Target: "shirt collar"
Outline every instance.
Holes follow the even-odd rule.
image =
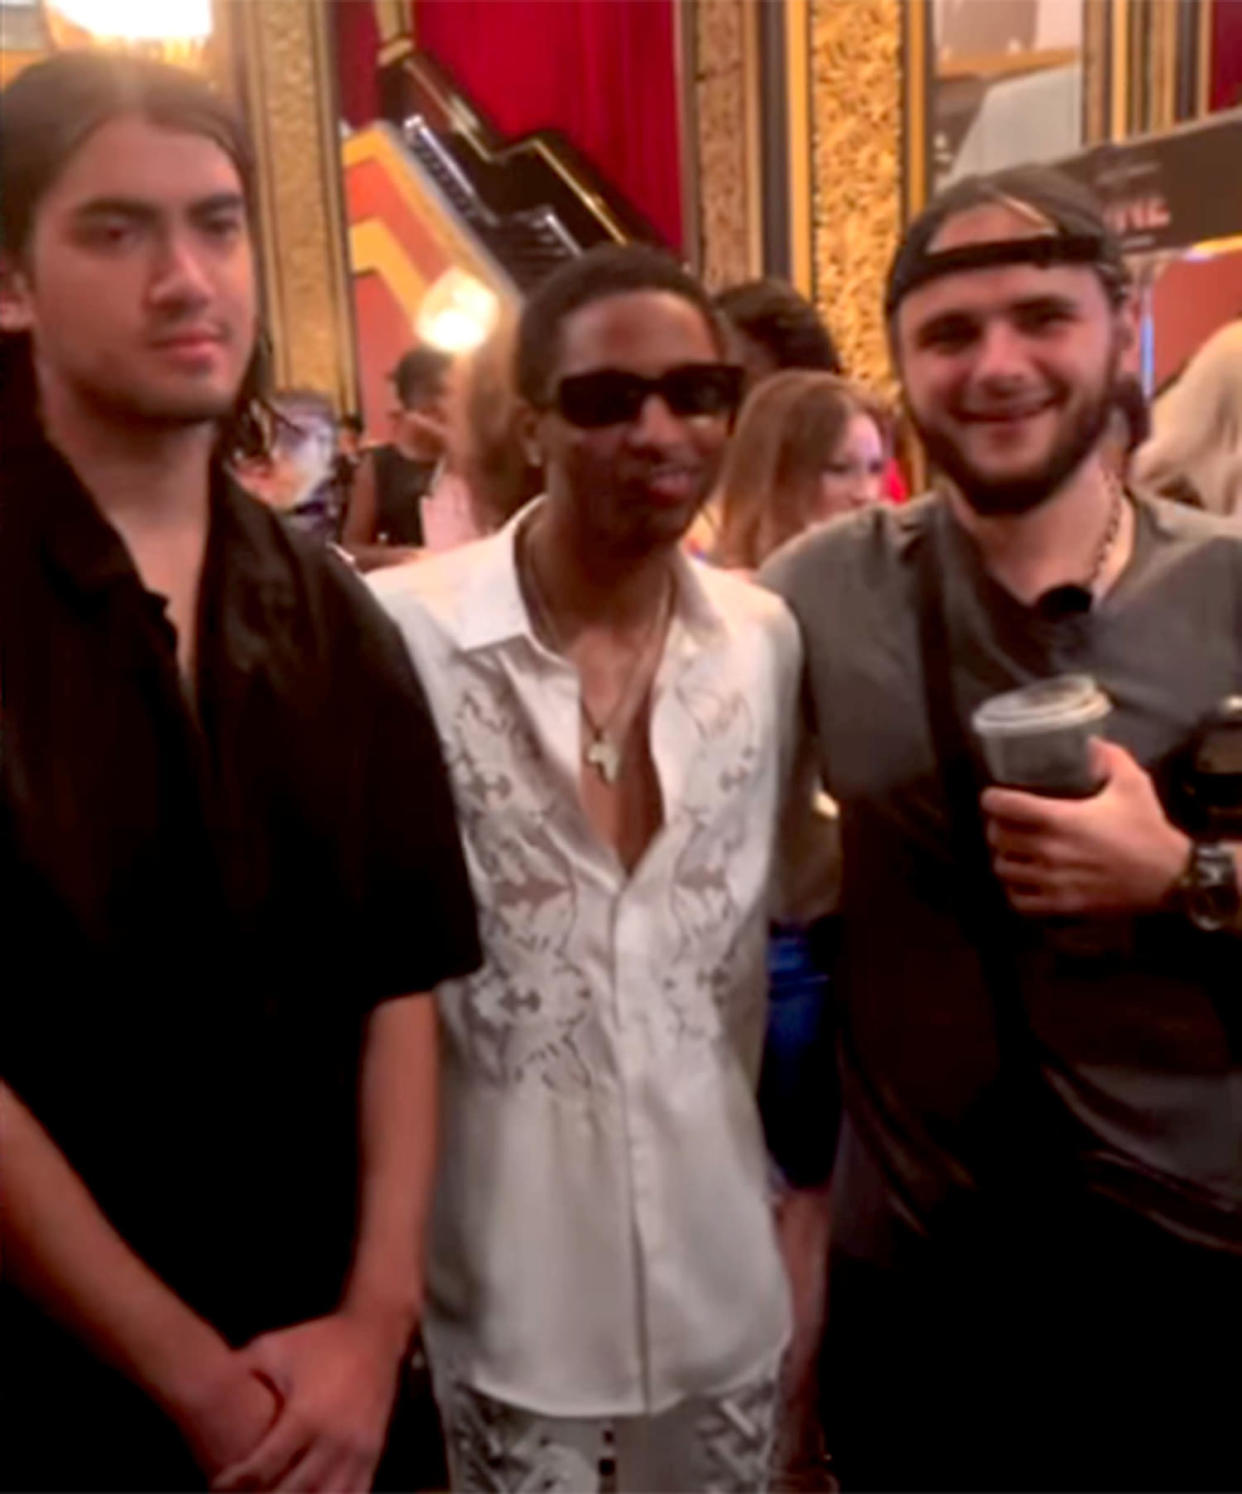
[[[531,621],[518,576],[516,552],[518,532],[547,499],[542,495],[524,506],[502,529],[476,547],[476,565],[464,595],[458,634],[460,646],[466,651],[489,648],[518,638],[534,638]],[[711,595],[701,575],[701,562],[692,560],[678,547],[674,557],[676,592],[674,615],[694,637],[706,643],[726,634],[726,617]]]
[[[30,506],[30,516],[42,538],[42,548],[53,568],[80,594],[96,594],[124,581],[137,581],[136,571],[120,536],[99,509],[69,462],[48,442],[39,440],[25,443],[14,466],[6,471],[6,482],[17,503]]]
[[[285,522],[244,491],[222,466],[216,465],[212,472],[210,546],[217,556],[227,556],[232,585],[267,609],[283,610],[294,604],[297,589],[285,549],[296,542]]]
[[[976,591],[984,596],[992,606],[1009,610],[1018,618],[1040,617],[1042,597],[1028,606],[1012,595],[987,569],[977,542],[956,516],[946,496],[939,491],[929,499],[931,523],[938,525],[952,554]],[[1146,564],[1152,541],[1152,532],[1162,528],[1156,507],[1149,499],[1126,488],[1125,495],[1134,512],[1134,527],[1131,553],[1124,570],[1102,598],[1083,607],[1077,615],[1085,616],[1107,605],[1123,586],[1129,586],[1132,574],[1140,573]],[[1070,585],[1052,588],[1052,593],[1081,589]],[[906,505],[907,516],[912,517],[916,505]]]
[[[14,492],[25,494],[22,500],[38,506],[44,551],[53,567],[81,595],[95,595],[127,583],[141,587],[142,582],[121,536],[101,511],[69,462],[46,439],[27,445],[21,454],[21,472],[8,478]],[[256,502],[243,493],[218,461],[211,473],[211,519],[202,585],[219,580],[221,566],[226,565],[230,593],[242,597],[260,631],[264,615],[286,610],[293,600],[293,579],[272,541],[271,524]]]

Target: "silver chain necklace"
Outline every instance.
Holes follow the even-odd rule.
[[[584,759],[610,787],[619,779],[623,758],[624,740],[643,686],[642,674],[652,648],[661,638],[671,608],[672,582],[670,578],[653,619],[637,650],[621,691],[605,719],[601,723],[593,716],[579,687],[580,714],[592,737],[582,754]],[[533,559],[526,541],[520,549],[521,569],[530,601],[534,604],[537,626],[547,637],[556,652],[564,656],[568,653],[539,580]],[[622,728],[614,733],[613,727],[620,719]]]

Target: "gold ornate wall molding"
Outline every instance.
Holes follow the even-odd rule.
[[[412,26],[412,8],[409,0],[372,0],[380,42],[386,44],[409,34]]]
[[[811,0],[784,0],[785,34],[784,38],[787,180],[789,236],[789,279],[804,296],[814,300],[815,288],[813,221],[814,200],[811,90]]]
[[[1170,130],[1177,122],[1178,8],[1175,4],[1159,3],[1152,10],[1151,50],[1150,65],[1152,74],[1149,103],[1148,129],[1155,131]]]
[[[1083,137],[1085,146],[1099,144],[1108,138],[1110,125],[1109,92],[1110,28],[1107,0],[1084,0],[1083,55],[1084,99]]]
[[[342,409],[356,407],[357,389],[345,250],[333,74],[327,12],[323,0],[253,0],[226,5],[229,47],[238,71],[240,97],[255,143],[259,184],[259,230],[265,311],[274,351],[276,385],[317,388],[331,395]]]
[[[412,0],[372,0],[380,44],[378,60],[381,65],[387,65],[410,53],[414,45]],[[351,0],[351,3],[364,3],[364,0]]]
[[[752,0],[694,0],[695,130],[697,144],[699,237],[702,279],[713,291],[761,274],[762,258],[759,160],[757,35]]]
[[[902,228],[903,0],[811,0],[811,38],[814,280],[818,305],[852,375],[877,388],[893,388],[882,314],[883,283]]]

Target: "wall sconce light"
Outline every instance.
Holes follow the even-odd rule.
[[[457,267],[452,267],[440,275],[426,293],[415,320],[415,332],[419,341],[451,354],[460,354],[472,351],[484,342],[499,320],[500,302],[497,294],[476,277]]]

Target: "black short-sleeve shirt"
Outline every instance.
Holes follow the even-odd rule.
[[[1060,1125],[1045,1138],[1083,1189],[1190,1241],[1242,1254],[1242,938],[1202,935],[1172,911],[1073,929],[1031,920],[1011,919],[1012,983],[992,990],[961,914],[964,892],[924,705],[916,569],[929,546],[940,578],[951,659],[952,705],[969,735],[970,714],[989,695],[1043,677],[1075,671],[1093,675],[1114,703],[1107,734],[1130,750],[1166,793],[1176,755],[1217,701],[1242,689],[1242,530],[1160,501],[1136,500],[1136,549],[1125,573],[1102,603],[1085,612],[1025,607],[986,574],[973,544],[940,501],[927,500],[838,522],[797,542],[770,563],[762,577],[785,597],[801,624],[807,664],[807,697],[826,783],[841,805],[844,857],[843,1064],[847,1111],[868,1169],[833,1191],[841,1248],[872,1259],[888,1249],[887,1216],[933,1235],[1001,1178],[1019,1192],[1025,1187],[1018,1157],[998,1153],[993,1100],[1015,1071],[1002,1066],[997,1009],[1020,1004],[1030,1041],[1021,1065],[1037,1072],[1048,1116]]]
[[[348,1269],[355,1220],[358,1068],[365,1017],[376,1004],[473,970],[479,959],[474,908],[432,717],[399,636],[344,561],[291,530],[217,471],[200,595],[196,706],[186,704],[162,602],[144,589],[124,547],[66,463],[45,444],[31,440],[5,449],[0,520],[0,865],[4,991],[0,1014],[0,1072],[48,1130],[127,1242],[192,1306],[234,1341],[333,1309]],[[37,1385],[26,1369],[50,1343],[31,1312],[8,1297],[9,1399]],[[55,1395],[52,1350],[43,1391]],[[16,1352],[18,1327],[34,1359]]]

